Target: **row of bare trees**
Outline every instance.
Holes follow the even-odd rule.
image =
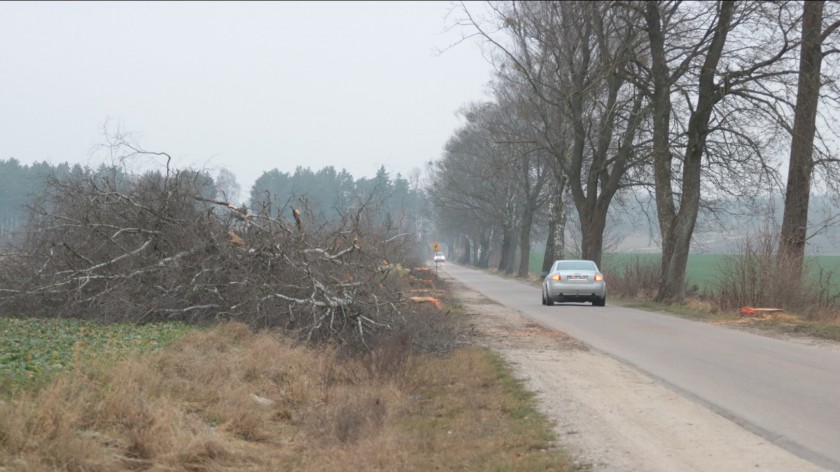
[[[493,101],[465,107],[466,124],[453,135],[442,158],[432,165],[432,194],[438,209],[438,224],[463,243],[470,262],[485,266],[493,243],[501,254],[499,268],[512,273],[513,240],[519,240],[520,276],[525,275],[534,219],[546,221],[546,262],[562,255],[567,206],[573,207],[579,227],[581,257],[601,262],[610,211],[643,195],[653,196],[662,254],[658,300],[682,301],[685,295],[685,270],[699,214],[718,211],[727,200],[755,201],[757,197],[782,190],[785,176],[781,169],[786,153],[790,158],[779,254],[801,263],[808,234],[808,196],[817,184],[828,190],[837,180],[836,151],[829,145],[836,129],[826,125],[839,97],[832,78],[838,68],[829,60],[836,51],[840,4],[820,2],[682,2],[678,1],[514,2],[460,5],[461,27],[487,45],[496,70],[492,85]]]

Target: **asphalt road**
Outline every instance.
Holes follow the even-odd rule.
[[[583,304],[540,305],[540,289],[524,283],[447,263],[443,269],[454,278],[491,299],[549,327],[563,331],[593,348],[631,365],[666,384],[677,391],[805,459],[832,470],[840,471],[840,351],[803,345],[667,315],[613,306],[599,307]]]

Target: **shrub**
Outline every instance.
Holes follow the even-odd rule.
[[[660,258],[642,257],[637,255],[632,260],[619,263],[615,261],[607,263],[604,271],[608,276],[607,280],[610,293],[623,297],[632,298],[638,297],[643,298],[652,298],[658,290],[661,274]]]

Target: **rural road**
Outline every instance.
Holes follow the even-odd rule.
[[[716,412],[806,460],[832,470],[840,470],[840,351],[789,342],[732,329],[655,313],[612,306],[600,308],[584,304],[563,304],[550,307],[540,305],[540,289],[527,284],[448,263],[444,270],[448,275],[492,300],[513,309],[545,326],[562,331],[595,349],[636,368],[692,400]]]

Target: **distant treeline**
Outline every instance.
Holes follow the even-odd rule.
[[[424,191],[419,188],[419,175],[410,181],[398,174],[392,179],[382,166],[374,177],[355,179],[346,170],[336,171],[334,167],[329,166],[317,171],[299,167],[292,173],[281,172],[276,169],[264,173],[255,183],[250,192],[249,211],[269,211],[274,215],[291,217],[291,209],[301,210],[308,222],[320,225],[335,222],[361,208],[373,209],[374,224],[384,224],[393,234],[404,233],[418,234],[422,231],[423,221],[429,219],[428,201]],[[94,177],[106,173],[112,179],[132,178],[123,174],[121,169],[103,165],[96,169],[65,163],[54,165],[44,162],[24,166],[14,158],[0,161],[0,235],[7,234],[21,227],[28,217],[28,206],[42,193],[50,175],[59,178],[74,176]],[[202,172],[207,190],[201,192],[209,197],[224,198],[224,184],[215,182],[209,174]]]
[[[126,174],[120,166],[101,165],[94,169],[78,164],[71,165],[66,162],[55,165],[44,162],[24,165],[13,158],[6,160],[0,160],[0,237],[20,228],[29,216],[29,209],[38,197],[43,195],[50,177],[60,180],[77,179],[106,179],[120,189],[126,180],[138,177]],[[203,186],[202,194],[208,197],[213,197],[216,191],[212,177],[204,172],[200,172]],[[160,173],[152,170],[151,174]]]
[[[27,214],[27,207],[37,195],[43,191],[47,178],[51,175],[66,175],[72,172],[85,172],[80,165],[71,166],[67,163],[53,166],[45,162],[28,165],[23,165],[17,160],[12,158],[7,160],[0,160],[0,234],[4,234],[18,227],[25,221]]]
[[[354,179],[346,170],[337,171],[334,167],[328,166],[316,171],[299,166],[293,173],[280,172],[276,169],[263,173],[256,181],[250,192],[250,208],[255,212],[268,210],[274,215],[291,215],[291,209],[302,210],[307,218],[319,225],[337,221],[364,206],[377,217],[375,224],[383,224],[394,233],[409,233],[418,234],[422,232],[423,221],[429,221],[429,205],[425,193],[419,186],[419,175],[411,181],[398,174],[392,178],[382,166],[373,178]]]

